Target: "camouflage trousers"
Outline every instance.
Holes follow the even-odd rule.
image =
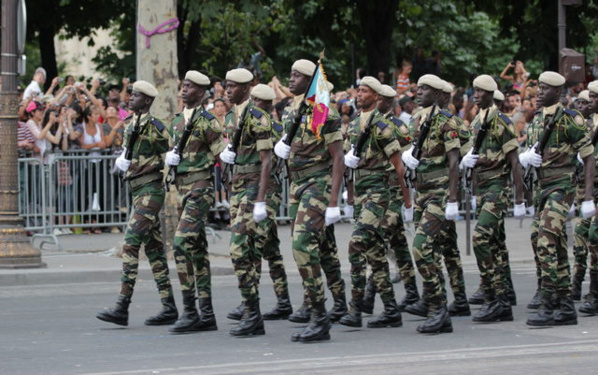
[[[324,289],[322,279],[321,256],[321,248],[326,240],[325,227],[325,211],[329,204],[331,185],[331,175],[318,174],[311,177],[291,182],[289,198],[289,215],[293,218],[292,237],[292,245],[294,258],[297,264],[299,272],[302,278],[303,286],[309,297],[311,304],[323,302],[324,298]]]
[[[442,270],[442,264],[441,259],[443,260],[448,274],[450,284],[453,294],[460,293],[465,293],[465,285],[464,276],[461,259],[460,258],[460,251],[458,247],[458,236],[456,230],[456,225],[455,221],[446,221],[444,225],[440,231],[439,235],[443,240],[439,245],[441,248],[440,252],[442,255],[438,260],[438,266],[439,270]],[[445,281],[441,271],[440,278],[444,288]]]
[[[255,239],[255,246],[261,254],[263,259],[268,261],[269,273],[272,280],[275,294],[278,297],[288,296],[288,283],[282,255],[280,251],[280,241],[278,235],[276,220],[281,202],[281,192],[278,191],[267,194],[266,200],[267,206],[268,217],[259,223],[258,222]],[[262,269],[262,259],[257,259],[255,266],[258,275],[258,285]]]
[[[412,249],[416,266],[423,279],[423,297],[430,306],[432,312],[446,304],[446,293],[444,289],[444,281],[440,260],[444,250],[443,242],[447,240],[442,234],[450,230],[450,222],[445,219],[444,212],[446,204],[448,186],[443,185],[435,189],[421,189],[416,191],[415,202],[414,222],[416,223],[416,231]]]
[[[388,258],[396,264],[402,281],[406,284],[411,284],[415,282],[415,269],[406,236],[402,213],[403,199],[401,190],[397,187],[392,186],[390,189],[390,202],[383,221],[382,226],[384,230],[385,243],[387,247],[387,252]]]
[[[261,263],[262,258],[261,249],[257,247],[256,238],[258,237],[256,221],[253,218],[253,209],[257,198],[258,190],[258,186],[245,186],[245,188],[237,190],[230,196],[231,230],[230,251],[233,268],[238,280],[238,285],[243,301],[254,301],[259,300],[259,289],[258,291],[260,273],[257,268],[257,263]]]
[[[597,254],[589,253],[589,248],[590,244],[588,240],[591,218],[585,219],[579,218],[575,226],[574,233],[574,256],[575,262],[573,275],[583,280],[587,269],[587,262],[588,254],[590,255],[590,269],[594,271],[598,271],[598,258]],[[579,209],[584,199],[585,191],[585,186],[578,186],[576,200],[577,206]],[[594,187],[594,202],[598,201],[598,189]]]
[[[196,290],[199,298],[211,298],[211,275],[207,241],[205,229],[207,217],[214,200],[214,191],[211,187],[207,188],[194,188],[190,186],[180,186],[178,208],[180,217],[173,242],[176,267],[182,291]]]
[[[123,272],[121,278],[121,290],[120,294],[128,297],[132,296],[138,273],[139,253],[141,245],[145,246],[145,253],[149,261],[154,278],[161,298],[167,298],[172,296],[173,292],[169,276],[169,270],[160,229],[159,213],[163,205],[165,193],[159,180],[145,185],[133,191],[133,210],[126,229],[123,250]]]
[[[591,218],[590,225],[588,231],[588,235],[589,251],[591,255],[591,259],[592,261],[590,267],[590,271],[598,271],[595,267],[598,259],[598,214]]]
[[[510,190],[501,185],[493,185],[483,190],[479,189],[477,197],[478,202],[477,216],[478,220],[474,229],[473,240],[473,247],[476,258],[481,280],[481,287],[484,292],[494,291],[495,295],[504,295],[506,292],[506,284],[507,280],[504,276],[505,268],[503,262],[503,251],[506,250],[505,237],[504,220],[510,201]],[[508,256],[506,261],[508,265]]]
[[[352,301],[362,301],[366,285],[366,274],[367,264],[371,266],[374,284],[384,304],[395,300],[393,287],[389,275],[389,266],[386,256],[384,237],[384,232],[382,225],[389,204],[390,194],[387,186],[364,189],[359,189],[356,185],[355,198],[355,216],[356,220],[348,250],[351,267]]]
[[[531,242],[541,271],[540,284],[540,290],[543,295],[548,296],[556,293],[561,296],[570,296],[570,268],[568,258],[567,245],[566,222],[569,210],[574,198],[574,191],[570,186],[551,189],[544,189],[540,191],[538,210],[532,223]]]

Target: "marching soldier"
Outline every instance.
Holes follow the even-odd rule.
[[[98,313],[97,318],[101,320],[124,326],[128,326],[128,309],[134,289],[138,272],[139,252],[141,244],[145,244],[145,253],[150,263],[154,279],[157,285],[163,306],[161,312],[145,321],[145,325],[165,325],[174,323],[178,317],[169,276],[169,271],[160,230],[159,214],[165,198],[165,193],[162,183],[163,155],[168,149],[168,138],[164,124],[148,112],[158,92],[154,86],[148,82],[140,80],[134,83],[129,106],[136,114],[127,119],[125,125],[125,138],[124,143],[127,147],[115,162],[117,167],[124,172],[124,180],[128,182],[133,200],[133,207],[125,235],[125,244],[123,248],[123,267],[121,291],[115,307]]]
[[[421,333],[453,332],[452,324],[446,305],[446,294],[441,282],[441,272],[436,261],[441,255],[442,243],[450,228],[447,222],[455,220],[458,213],[457,193],[459,176],[458,171],[460,142],[458,125],[451,114],[443,111],[436,113],[435,108],[444,86],[441,79],[434,75],[423,75],[418,81],[418,99],[423,109],[419,117],[414,119],[410,129],[418,138],[417,146],[422,148],[420,160],[413,155],[414,146],[402,154],[402,161],[411,169],[417,171],[417,180],[414,219],[417,225],[413,246],[414,258],[420,274],[424,280],[424,300],[428,307],[427,320],[416,329]],[[424,128],[429,128],[429,132],[422,134]]]
[[[361,114],[349,124],[347,142],[345,146],[349,151],[345,156],[345,165],[355,170],[354,192],[355,206],[354,216],[356,221],[349,247],[349,258],[351,265],[352,297],[348,314],[339,320],[341,324],[353,327],[361,327],[362,304],[366,283],[366,265],[370,264],[376,289],[379,293],[384,305],[384,312],[367,323],[368,328],[397,327],[402,326],[402,318],[396,302],[389,272],[389,267],[386,255],[384,238],[385,234],[382,225],[391,198],[389,189],[387,168],[389,163],[394,167],[393,173],[397,175],[407,209],[411,208],[411,198],[404,180],[405,173],[400,157],[400,145],[393,132],[394,124],[385,118],[377,109],[378,100],[383,89],[379,81],[373,77],[367,76],[360,81],[357,94],[357,104],[361,109]]]
[[[461,161],[460,167],[465,170],[467,179],[467,169],[472,169],[476,182],[476,195],[479,202],[477,213],[478,220],[474,230],[473,244],[481,279],[481,288],[484,294],[484,302],[481,309],[473,316],[473,321],[479,322],[500,321],[512,321],[513,317],[508,292],[507,278],[502,275],[507,267],[501,264],[503,259],[502,252],[506,248],[504,222],[511,195],[509,172],[512,173],[516,193],[514,214],[516,218],[524,217],[525,213],[525,205],[523,201],[523,186],[521,172],[518,162],[518,143],[513,125],[507,116],[500,112],[493,102],[494,93],[498,86],[490,75],[480,75],[473,81],[474,99],[481,109],[471,124],[478,132],[475,142]]]
[[[212,295],[210,266],[205,228],[207,216],[214,200],[213,177],[212,169],[219,155],[226,146],[223,139],[222,126],[214,116],[202,108],[201,104],[210,85],[210,79],[201,73],[193,70],[187,72],[182,84],[182,99],[185,105],[183,112],[176,115],[172,122],[170,138],[173,149],[166,154],[165,162],[176,174],[174,181],[178,191],[178,210],[180,218],[173,242],[175,259],[183,296],[184,312],[170,330],[174,334],[216,330],[217,326],[212,304]],[[199,301],[200,317],[194,303],[198,296]]]
[[[536,313],[528,318],[527,324],[533,326],[544,326],[577,324],[577,317],[571,296],[570,273],[566,241],[565,225],[570,207],[573,202],[575,190],[572,180],[574,169],[572,163],[577,153],[584,163],[585,183],[584,199],[581,205],[581,214],[584,219],[594,215],[593,186],[595,171],[594,147],[589,143],[589,134],[583,118],[578,112],[563,107],[559,101],[566,78],[555,72],[546,71],[539,76],[538,105],[544,108],[534,117],[528,140],[533,146],[519,155],[519,159],[524,168],[530,166],[537,168],[538,182],[537,210],[532,224],[531,243],[541,271],[540,286],[540,296],[541,304]],[[553,297],[557,297],[558,305],[553,305]]]
[[[322,128],[315,130],[310,127],[313,108],[304,106],[304,96],[316,67],[310,60],[297,60],[292,67],[289,82],[289,90],[296,95],[293,101],[285,110],[283,117],[283,126],[287,134],[276,144],[275,151],[277,156],[288,161],[291,180],[289,210],[290,216],[294,219],[293,224],[292,245],[295,259],[302,277],[304,288],[308,291],[311,314],[310,322],[303,332],[292,335],[292,340],[305,342],[330,339],[329,331],[331,326],[330,320],[326,313],[324,297],[324,291],[321,273],[321,256],[319,248],[325,240],[325,226],[333,224],[340,220],[340,209],[337,204],[344,169],[343,160],[342,137],[340,129],[340,118],[335,112],[330,112]],[[293,137],[287,140],[290,130],[298,129]]]

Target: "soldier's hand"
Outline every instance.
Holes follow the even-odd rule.
[[[165,157],[165,163],[169,166],[178,166],[180,162],[180,157],[176,152],[172,151],[167,151]]]
[[[124,149],[120,156],[115,160],[115,164],[117,168],[118,168],[122,171],[125,172],[130,168],[131,162],[131,161],[126,159],[125,156],[126,152],[126,148],[124,148]]]
[[[463,170],[465,168],[473,168],[477,162],[479,158],[479,154],[473,154],[473,148],[469,150],[469,151],[462,159],[459,165],[459,169]]]
[[[346,166],[353,169],[357,168],[358,162],[359,164],[360,158],[354,155],[355,151],[353,144],[350,150],[349,151],[344,157],[344,162]]]
[[[583,219],[587,219],[593,216],[596,212],[596,206],[593,200],[590,200],[582,202],[581,208],[581,212]]]
[[[458,215],[458,203],[456,202],[447,202],[447,204],[445,210],[445,216],[446,220],[450,220],[452,221],[456,219]]]
[[[329,207],[326,209],[325,216],[325,225],[328,226],[340,221],[341,218],[340,209],[339,207]]]
[[[276,144],[274,148],[274,151],[276,155],[280,158],[285,160],[289,159],[290,155],[291,147],[287,145],[287,144],[283,142],[287,139],[287,135],[285,134]]]
[[[233,165],[235,162],[236,157],[236,153],[232,151],[232,146],[229,144],[225,149],[225,150],[220,153],[220,159],[225,163]]]
[[[354,209],[353,205],[346,204],[343,209],[345,217],[345,218],[352,219],[354,215]]]
[[[253,217],[256,223],[258,223],[263,220],[268,216],[266,208],[266,203],[264,202],[255,202],[253,212]]]
[[[419,160],[418,160],[412,155],[414,146],[411,146],[408,150],[403,153],[401,157],[403,162],[409,169],[413,170],[417,169],[417,168],[419,164]]]
[[[514,207],[514,217],[518,219],[522,218],[525,214],[526,210],[524,202],[520,204],[516,204]]]
[[[413,204],[412,206],[408,208],[404,206],[403,207],[403,215],[404,223],[409,223],[413,222],[414,210]]]

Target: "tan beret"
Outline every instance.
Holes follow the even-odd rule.
[[[359,84],[360,86],[363,85],[370,87],[375,92],[379,94],[382,88],[382,86],[380,82],[375,78],[371,76],[366,76],[361,79],[361,80]]]
[[[588,90],[594,93],[598,94],[598,81],[593,81],[588,84]]]
[[[582,91],[581,91],[576,99],[577,100],[584,100],[590,103],[589,90],[584,90]]]
[[[230,70],[226,73],[226,77],[225,77],[227,81],[232,81],[234,82],[244,84],[242,83],[247,83],[253,80],[254,77],[252,73],[248,70],[244,68],[237,68],[239,69],[234,69]]]
[[[259,84],[255,86],[254,86],[251,91],[250,95],[259,99],[268,101],[273,100],[276,98],[275,92],[274,92],[272,88],[265,84]]]
[[[194,70],[191,70],[187,72],[185,76],[185,80],[188,80],[200,86],[209,86],[210,84],[210,79],[205,75],[199,72]]]
[[[294,70],[298,71],[300,73],[311,77],[314,73],[316,68],[316,64],[309,60],[303,59],[301,59],[294,62],[291,69]]]
[[[566,80],[563,76],[556,72],[550,71],[546,71],[539,75],[539,82],[555,87],[559,87],[564,85],[566,81]]]
[[[422,76],[418,79],[417,85],[419,86],[423,85],[427,85],[434,89],[438,90],[442,90],[444,86],[441,79],[435,75],[431,74],[426,74]]]
[[[448,93],[449,94],[453,92],[454,86],[450,83],[444,80],[442,80],[444,86],[442,90],[444,93]]]
[[[143,94],[149,97],[150,97],[154,98],[158,96],[158,92],[154,85],[146,81],[142,80],[137,80],[133,85],[132,90]]]
[[[483,74],[478,76],[474,79],[473,84],[474,88],[478,88],[484,90],[484,91],[493,92],[498,89],[498,87],[494,79],[490,76],[486,74]]]
[[[396,96],[396,92],[391,86],[384,84],[382,84],[379,92],[378,92],[381,96],[389,98],[393,98]]]
[[[493,98],[494,100],[503,101],[505,100],[505,97],[503,93],[499,90],[495,90],[494,93]]]

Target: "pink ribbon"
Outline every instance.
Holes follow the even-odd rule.
[[[146,48],[150,48],[150,39],[153,35],[166,33],[178,28],[180,23],[178,18],[174,18],[160,24],[154,29],[150,31],[146,29],[140,24],[138,24],[138,31],[142,34],[146,36],[146,40],[145,42]]]

